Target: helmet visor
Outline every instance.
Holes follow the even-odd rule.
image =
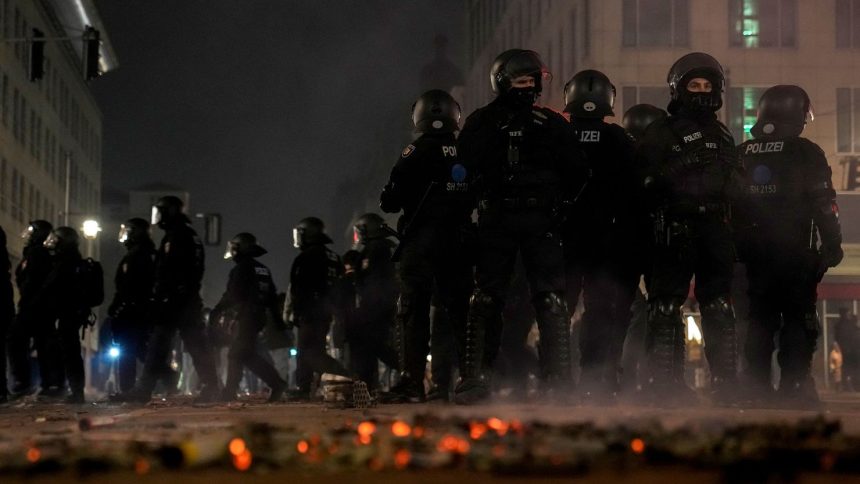
[[[162,218],[162,214],[160,209],[156,206],[152,206],[151,215],[151,225],[157,225],[161,222]]]
[[[124,243],[129,240],[131,232],[131,227],[122,224],[118,236],[118,243]]]
[[[47,238],[43,244],[44,247],[51,250],[55,249],[59,242],[59,238],[56,234],[52,233],[47,237]]]
[[[23,239],[29,239],[35,230],[33,226],[32,225],[28,225],[26,229],[21,232],[20,237]]]
[[[231,242],[233,241],[227,243],[225,252],[224,257],[225,260],[229,260],[235,257],[236,251],[236,246],[235,246],[236,245]]]
[[[301,248],[304,229],[294,228],[293,231],[293,246],[296,248]]]

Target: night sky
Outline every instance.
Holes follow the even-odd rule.
[[[389,167],[397,158],[401,145],[409,140],[409,118],[412,101],[420,94],[418,73],[434,56],[433,37],[443,33],[451,39],[449,55],[460,64],[464,21],[462,0],[404,0],[374,1],[342,0],[287,1],[265,0],[198,0],[168,1],[96,0],[121,67],[90,83],[104,114],[104,187],[127,190],[151,182],[173,183],[191,192],[191,212],[222,212],[225,239],[240,231],[252,231],[271,253],[260,260],[271,266],[281,289],[285,289],[289,265],[296,252],[291,245],[291,229],[298,219],[313,214],[327,221],[342,220],[338,227],[328,227],[340,251],[346,249],[345,234],[351,212],[370,206],[365,194],[379,194],[381,166]],[[230,266],[219,260],[224,247],[208,248],[207,286],[222,290]]]

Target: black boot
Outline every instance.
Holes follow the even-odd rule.
[[[644,390],[644,396],[647,404],[664,407],[678,407],[694,405],[697,401],[695,394],[686,384],[684,380],[685,358],[685,337],[680,311],[680,301],[654,301],[650,304],[646,340],[647,366],[648,377]]]
[[[542,392],[551,399],[563,403],[569,403],[573,395],[574,386],[571,374],[570,339],[570,323],[567,308],[560,295],[548,292],[539,294],[535,299],[536,318],[540,335],[540,360],[542,383]]]
[[[470,311],[466,326],[463,351],[460,352],[460,369],[461,377],[454,391],[454,402],[460,405],[474,405],[490,398],[489,368],[484,368],[484,355],[486,340],[486,329],[492,319],[497,318],[500,311],[499,306],[491,296],[478,292],[471,298]]]
[[[746,400],[753,407],[768,407],[773,404],[774,392],[774,386],[772,380],[772,364],[773,354],[775,350],[774,337],[781,324],[781,318],[779,314],[774,315],[766,314],[762,311],[751,311],[752,315],[744,348],[746,363],[745,379],[742,386],[745,390]]]
[[[798,317],[794,317],[790,314],[785,314],[785,323],[780,335],[780,348],[778,354],[778,360],[781,370],[781,376],[779,388],[777,394],[778,404],[787,408],[806,410],[820,410],[821,404],[811,373],[812,357],[816,347],[819,330],[819,322],[814,308],[810,308]]]
[[[710,399],[713,404],[723,406],[738,405],[742,400],[737,378],[737,354],[735,320],[733,309],[727,299],[720,297],[701,306],[702,323],[706,357],[709,365],[711,380]]]
[[[401,377],[399,382],[388,391],[379,397],[382,403],[392,404],[415,403],[423,403],[426,399],[425,395],[423,379],[414,378],[406,372]]]

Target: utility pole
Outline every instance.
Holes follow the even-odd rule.
[[[67,151],[65,154],[65,182],[64,213],[64,226],[69,226],[70,204],[71,176],[71,152]]]

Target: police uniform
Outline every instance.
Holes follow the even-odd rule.
[[[62,368],[72,396],[71,402],[83,403],[85,377],[84,364],[81,354],[81,328],[87,323],[91,308],[86,306],[81,277],[82,259],[77,247],[58,247],[52,261],[52,268],[34,299],[33,304],[41,308],[50,321],[56,323],[56,337],[60,344]]]
[[[469,187],[470,175],[458,156],[454,132],[430,133],[422,135],[403,150],[380,197],[380,206],[385,212],[396,213],[403,210],[398,226],[403,236],[399,250],[401,293],[398,306],[398,317],[404,329],[404,375],[414,391],[413,398],[424,399],[423,381],[431,334],[430,310],[435,290],[438,307],[445,312],[445,317],[434,319],[436,337],[464,331],[472,280],[472,263],[467,245],[467,240],[473,203]],[[436,387],[447,389],[450,384],[450,373],[440,372],[434,376]]]
[[[117,360],[119,385],[120,391],[129,391],[135,386],[137,361],[145,358],[147,340],[152,331],[151,304],[155,273],[155,260],[156,250],[153,242],[147,238],[129,246],[128,250],[118,266],[114,280],[116,289],[113,300],[108,309],[108,314],[111,318],[111,326],[114,342],[118,344],[121,351]]]
[[[569,314],[563,300],[565,287],[562,244],[559,229],[562,219],[560,212],[565,201],[573,197],[581,185],[580,159],[567,121],[557,113],[547,108],[515,103],[503,95],[471,114],[466,121],[459,139],[460,157],[475,178],[478,201],[478,241],[476,277],[477,288],[471,300],[464,359],[460,369],[464,379],[457,392],[462,403],[471,403],[473,394],[479,400],[487,395],[487,377],[496,357],[501,329],[501,313],[518,253],[525,267],[540,332],[541,379],[551,387],[557,382],[562,387],[570,383]]]
[[[789,396],[802,390],[814,396],[814,385],[811,381],[810,366],[820,329],[816,309],[816,287],[828,265],[822,265],[822,252],[837,251],[841,260],[841,237],[831,171],[824,153],[815,143],[799,136],[776,132],[769,135],[753,130],[757,137],[738,146],[746,169],[746,194],[738,214],[738,249],[747,269],[750,303],[750,323],[745,348],[748,371],[755,389],[762,398],[772,391],[771,378],[771,360],[774,349],[774,337],[779,333],[778,361],[781,371],[780,390]]]
[[[224,392],[225,399],[234,399],[242,376],[242,371],[245,366],[263,380],[278,399],[286,385],[272,364],[257,353],[257,338],[267,322],[274,316],[277,309],[277,293],[269,268],[250,256],[238,254],[233,256],[236,264],[229,274],[227,288],[212,313],[216,315],[228,309],[236,313],[236,324],[228,352],[228,369]]]
[[[567,302],[572,311],[576,306],[582,289],[584,306],[579,338],[581,377],[581,390],[588,396],[610,396],[618,392],[618,380],[620,373],[620,359],[626,332],[631,320],[631,307],[639,281],[638,265],[641,258],[638,226],[641,218],[636,202],[638,187],[633,157],[633,142],[620,126],[606,123],[601,119],[571,117],[575,138],[585,155],[591,176],[566,224],[564,236],[565,261],[567,278]]]
[[[38,240],[28,244],[24,249],[23,258],[15,270],[16,282],[19,290],[18,315],[10,327],[8,338],[9,363],[12,380],[12,392],[18,394],[27,391],[31,386],[30,363],[30,338],[32,337],[37,351],[42,393],[62,385],[62,368],[58,356],[58,347],[50,314],[34,303],[51,270],[53,265],[49,251],[42,246],[42,241]]]
[[[169,355],[173,338],[178,330],[186,351],[191,355],[195,369],[204,387],[203,399],[216,399],[219,386],[211,350],[208,344],[202,316],[202,301],[199,294],[204,268],[204,247],[186,216],[182,215],[175,220],[162,224],[165,232],[156,256],[153,311],[155,326],[149,345],[142,376],[134,392],[139,392],[140,400],[148,400],[159,376],[163,375],[165,362]]]
[[[7,248],[7,238],[5,233],[0,226],[0,334],[3,338],[0,342],[0,403],[4,402],[8,399],[7,391],[8,393],[6,370],[6,343],[5,338],[9,327],[14,318],[15,313],[13,287],[11,280],[11,265]]]
[[[349,377],[349,372],[336,360],[326,353],[326,337],[330,328],[335,309],[335,295],[333,290],[344,271],[339,256],[330,250],[322,243],[313,243],[304,246],[293,262],[290,277],[288,312],[292,313],[292,321],[298,328],[298,351],[296,373],[296,381],[299,392],[309,393],[312,385],[314,372],[321,374],[327,373]]]
[[[394,323],[397,295],[397,284],[394,264],[391,260],[394,244],[385,237],[376,237],[365,240],[360,252],[360,261],[355,273],[355,288],[354,311],[351,324],[346,327],[346,337],[350,347],[350,360],[351,370],[372,389],[376,387],[378,382],[378,360],[391,368],[398,368],[398,355],[391,341],[391,330]]]

